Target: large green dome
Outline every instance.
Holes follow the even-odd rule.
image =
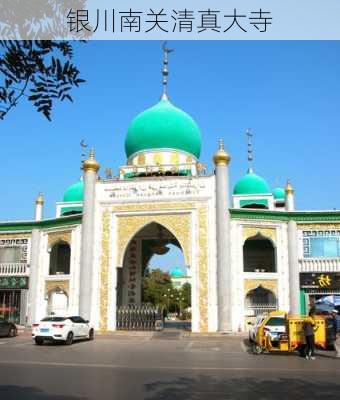
[[[84,195],[84,183],[81,179],[79,181],[69,187],[65,192],[63,197],[63,201],[66,202],[79,202],[83,201]]]
[[[201,135],[200,130],[196,123],[188,114],[176,107],[168,99],[162,99],[159,103],[136,116],[129,126],[125,142],[125,150],[128,158],[137,152],[145,150],[160,149],[172,149],[181,150],[191,154],[199,159],[201,147]]]
[[[242,177],[236,184],[234,188],[234,195],[238,195],[259,194],[265,194],[272,193],[267,183],[264,179],[253,172],[250,171]]]

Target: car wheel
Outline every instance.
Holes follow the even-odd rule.
[[[257,355],[262,353],[263,352],[263,348],[259,345],[254,343],[252,349],[254,354],[258,354]]]
[[[94,330],[92,329],[91,328],[89,332],[88,339],[89,341],[93,341],[94,339]]]
[[[13,327],[12,326],[9,330],[8,337],[12,338],[16,336],[16,329]]]
[[[44,343],[43,339],[39,338],[35,338],[35,344],[38,345],[43,345],[43,341]]]
[[[66,342],[65,340],[66,345],[72,345],[73,341],[73,333],[71,332],[69,332],[67,336]]]

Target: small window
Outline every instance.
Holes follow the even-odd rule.
[[[71,250],[69,244],[65,242],[58,242],[52,247],[50,255],[50,260],[49,275],[68,275],[70,272],[70,262]]]
[[[22,251],[21,247],[9,246],[5,246],[0,248],[0,263],[19,263],[21,259],[21,251]]]
[[[47,317],[40,320],[43,322],[61,322],[66,320],[66,318],[64,317]]]

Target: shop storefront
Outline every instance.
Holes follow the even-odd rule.
[[[0,277],[0,317],[7,319],[17,324],[23,324],[25,323],[27,307],[28,278],[29,277],[12,276],[8,276],[6,277]]]
[[[300,273],[301,305],[301,313],[304,314],[309,312],[309,310],[316,307],[326,312],[333,307],[331,302],[329,302],[329,308],[326,302],[323,309],[320,304],[323,303],[322,299],[335,297],[340,295],[340,272],[329,272],[331,273],[323,272],[316,272],[314,273]]]

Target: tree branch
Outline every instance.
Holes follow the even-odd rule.
[[[3,121],[4,118],[12,108],[16,106],[19,99],[24,95],[30,79],[31,78],[31,74],[28,74],[24,85],[22,89],[20,89],[19,93],[17,96],[6,109],[6,111],[2,112],[0,115],[0,119],[2,119]]]

